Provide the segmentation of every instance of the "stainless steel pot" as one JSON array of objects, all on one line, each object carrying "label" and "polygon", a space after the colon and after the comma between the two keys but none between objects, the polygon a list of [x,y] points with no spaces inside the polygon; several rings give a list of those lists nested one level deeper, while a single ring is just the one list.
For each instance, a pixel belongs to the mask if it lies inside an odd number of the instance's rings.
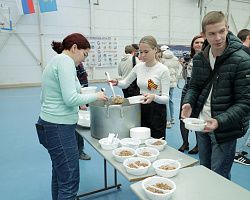
[{"label": "stainless steel pot", "polygon": [[90,109],[90,118],[91,136],[95,138],[100,139],[108,136],[109,133],[118,133],[120,138],[129,137],[129,132],[131,128],[141,126],[141,109],[140,104],[129,104],[128,100],[124,99],[124,103],[120,105],[112,105],[110,102],[96,101],[90,104],[89,103]]}]

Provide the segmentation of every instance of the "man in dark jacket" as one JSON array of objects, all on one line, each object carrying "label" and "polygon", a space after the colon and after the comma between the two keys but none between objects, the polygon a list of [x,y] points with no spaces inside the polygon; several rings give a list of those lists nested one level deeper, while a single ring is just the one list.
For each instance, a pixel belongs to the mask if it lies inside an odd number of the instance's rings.
[{"label": "man in dark jacket", "polygon": [[229,31],[225,16],[221,11],[211,11],[202,19],[202,34],[205,40],[203,51],[194,57],[193,62],[193,67],[192,76],[189,89],[184,99],[183,103],[181,116],[184,118],[191,117],[197,117],[206,121],[206,126],[202,132],[198,132],[197,137],[199,149],[200,164],[201,164],[230,180],[230,173],[234,158],[236,145],[236,139],[243,136],[246,132],[248,128],[248,123],[247,116],[250,111],[250,56],[243,50],[243,46],[240,40]]},{"label": "man in dark jacket", "polygon": [[[234,161],[241,164],[250,166],[250,160],[247,156],[249,149],[248,151],[250,144],[250,129],[248,129],[248,130],[244,137],[241,138],[237,140],[237,146],[236,150],[238,150],[235,155]],[[243,45],[243,49],[250,55],[250,30],[248,29],[241,29],[237,35],[237,36],[242,42],[244,46]]]}]

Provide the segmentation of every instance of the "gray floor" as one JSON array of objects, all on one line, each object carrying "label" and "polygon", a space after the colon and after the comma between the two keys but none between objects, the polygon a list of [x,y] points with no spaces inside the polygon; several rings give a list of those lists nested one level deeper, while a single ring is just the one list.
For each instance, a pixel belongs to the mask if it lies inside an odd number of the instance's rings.
[{"label": "gray floor", "polygon": [[[51,169],[51,165],[48,153],[39,143],[36,134],[34,125],[39,114],[40,106],[40,88],[24,88],[20,89],[0,89],[0,133],[1,137],[0,144],[0,191],[1,199],[12,200],[47,200],[51,199],[50,189]],[[80,190],[85,192],[97,189],[103,186],[103,160],[98,153],[91,148],[87,143],[84,150],[93,158],[89,161],[80,161],[81,177]],[[118,181],[123,185],[119,191],[115,189],[102,193],[83,198],[83,199],[108,200],[124,199],[135,200],[137,199],[128,186],[131,184],[120,175],[118,175]],[[232,181],[249,190],[250,186],[249,176],[250,172],[250,166],[246,166],[234,163],[232,171]],[[167,129],[167,138],[168,144],[177,149],[181,144],[181,138],[177,122],[171,129]],[[176,109],[175,115],[177,120],[179,105],[180,89],[176,89],[174,92],[175,105]],[[113,176],[113,168],[108,166],[109,176],[109,183],[112,184]],[[190,133],[190,141],[191,149],[194,144],[194,134]],[[103,84],[96,84],[99,88],[105,86],[109,92],[108,86]],[[121,90],[115,87],[116,93],[121,94]],[[250,154],[250,147],[248,151]],[[194,157],[198,158],[196,154]]]}]

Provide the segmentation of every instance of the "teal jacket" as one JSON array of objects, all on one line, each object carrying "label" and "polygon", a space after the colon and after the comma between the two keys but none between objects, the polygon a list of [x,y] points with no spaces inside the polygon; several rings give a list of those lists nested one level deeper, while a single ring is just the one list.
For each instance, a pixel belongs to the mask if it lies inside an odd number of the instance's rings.
[{"label": "teal jacket", "polygon": [[75,124],[78,120],[78,116],[79,106],[89,103],[93,101],[97,100],[97,94],[80,94],[80,90],[81,86],[77,77],[75,64],[72,58],[62,53],[63,54],[56,55],[47,65],[44,70],[42,78],[42,85],[41,104],[42,102],[40,117],[44,120],[52,123],[63,124]]},{"label": "teal jacket", "polygon": [[247,118],[250,112],[250,56],[243,50],[243,46],[240,40],[229,31],[227,38],[228,45],[221,56],[217,57],[214,68],[216,72],[209,82],[207,80],[212,72],[209,61],[209,52],[210,46],[208,43],[204,46],[203,51],[196,55],[193,60],[193,67],[192,74],[188,91],[184,99],[183,103],[190,103],[193,111],[192,114],[193,117],[198,117],[208,96],[212,86],[211,103],[211,117],[217,119],[219,127],[214,131],[217,142],[220,143],[236,139],[243,136],[246,132],[248,128],[249,122]]}]

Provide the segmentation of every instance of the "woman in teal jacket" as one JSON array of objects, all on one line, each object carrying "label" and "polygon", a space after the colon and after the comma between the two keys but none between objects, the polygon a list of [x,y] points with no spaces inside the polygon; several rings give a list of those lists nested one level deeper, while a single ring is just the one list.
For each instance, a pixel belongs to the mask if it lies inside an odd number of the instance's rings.
[{"label": "woman in teal jacket", "polygon": [[96,100],[107,100],[107,98],[103,92],[99,92],[94,94],[80,94],[80,84],[76,74],[76,68],[88,55],[90,49],[90,45],[87,39],[82,35],[78,33],[69,34],[62,42],[52,42],[52,47],[58,54],[51,59],[44,70],[42,78],[41,111],[38,121],[36,125],[38,137],[41,144],[48,150],[52,163],[52,200],[71,200],[75,199],[79,185],[79,159],[75,130],[76,124],[78,120],[78,116],[79,106],[87,104]]}]

